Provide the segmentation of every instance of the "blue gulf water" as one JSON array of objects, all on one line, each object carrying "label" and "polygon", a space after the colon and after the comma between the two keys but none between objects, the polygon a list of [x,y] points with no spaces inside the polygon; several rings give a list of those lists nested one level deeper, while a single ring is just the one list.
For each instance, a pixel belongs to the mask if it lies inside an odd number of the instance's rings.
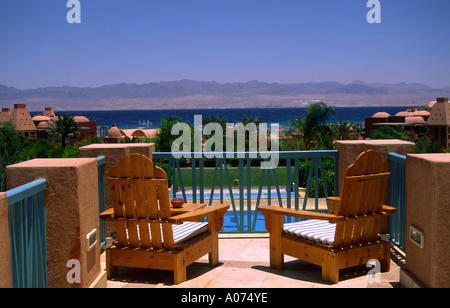
[{"label": "blue gulf water", "polygon": [[[114,123],[120,128],[134,128],[146,126],[148,122],[148,128],[158,127],[159,121],[163,118],[171,115],[180,117],[183,121],[194,122],[194,115],[213,116],[226,119],[230,123],[237,123],[239,119],[243,119],[246,115],[249,116],[255,115],[260,121],[267,123],[278,123],[282,126],[289,124],[289,119],[304,116],[306,112],[306,108],[244,108],[240,109],[201,109],[165,110],[121,110],[99,111],[61,111],[60,114],[71,114],[76,115],[81,114],[92,121],[97,121],[97,126],[110,126]],[[329,121],[336,122],[340,120],[347,120],[353,123],[364,122],[364,117],[369,117],[381,110],[393,115],[409,107],[407,106],[398,106],[394,107],[335,107],[336,111],[336,115]],[[42,112],[30,112],[32,117]]]}]

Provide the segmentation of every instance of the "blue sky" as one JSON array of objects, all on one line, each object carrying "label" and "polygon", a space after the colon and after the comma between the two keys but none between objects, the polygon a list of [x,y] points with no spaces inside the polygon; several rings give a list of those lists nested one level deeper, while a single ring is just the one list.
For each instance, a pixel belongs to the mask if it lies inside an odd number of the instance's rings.
[{"label": "blue sky", "polygon": [[109,0],[81,0],[81,24],[69,24],[66,19],[68,9],[66,0],[0,0],[0,84],[23,89],[51,86],[85,86],[92,87],[116,83],[143,83],[186,79],[225,82],[243,82],[254,80],[269,82],[292,83],[326,81],[349,83],[355,80],[367,82],[421,82],[436,88],[450,86],[450,0],[381,0],[381,24],[367,23],[367,0]]}]

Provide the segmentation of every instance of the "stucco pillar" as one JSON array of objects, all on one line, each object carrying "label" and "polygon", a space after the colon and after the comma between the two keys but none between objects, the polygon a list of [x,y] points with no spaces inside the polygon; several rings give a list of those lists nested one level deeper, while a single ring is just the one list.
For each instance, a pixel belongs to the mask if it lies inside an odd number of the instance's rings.
[{"label": "stucco pillar", "polygon": [[[77,158],[73,159],[36,159],[9,166],[7,168],[8,190],[41,178],[47,179],[48,187],[46,193],[46,220],[48,272],[48,286],[60,288],[82,288],[87,287],[102,274],[100,264],[99,214],[98,191],[98,177],[97,160],[93,158]],[[92,249],[88,251],[85,237],[95,229],[97,230],[97,243]],[[66,276],[71,273],[75,281],[69,282]],[[67,263],[71,260],[75,260],[74,263]],[[78,283],[76,277],[80,278]],[[77,274],[77,266],[79,270]]]},{"label": "stucco pillar", "polygon": [[[450,154],[417,154],[407,156],[406,161],[406,266],[406,272],[410,274],[424,286],[432,288],[450,288],[450,179]],[[424,239],[421,247],[409,238],[411,226],[416,237]]]},{"label": "stucco pillar", "polygon": [[[93,144],[79,148],[79,157],[86,158],[88,157],[95,158],[99,156],[104,156],[105,158],[104,176],[105,182],[105,209],[113,207],[112,201],[111,188],[107,181],[110,170],[120,162],[123,157],[132,153],[138,153],[146,156],[152,159],[152,153],[155,152],[155,143],[118,143],[116,144]],[[115,231],[114,222],[106,222],[106,236],[108,237]]]},{"label": "stucco pillar", "polygon": [[8,220],[7,201],[6,192],[0,192],[0,233],[2,238],[0,242],[0,288],[11,288],[11,278],[10,255],[10,248],[9,233]]},{"label": "stucco pillar", "polygon": [[[335,141],[335,147],[339,152],[339,161],[338,165],[339,179],[339,192],[341,191],[344,172],[349,165],[353,164],[357,157],[364,151],[371,149],[380,153],[384,161],[388,163],[388,152],[394,152],[401,155],[405,155],[411,153],[415,153],[415,145],[413,142],[409,142],[397,139],[387,139],[385,140],[367,140]],[[389,218],[387,217],[382,219],[380,227],[380,233],[389,233]],[[389,186],[385,195],[385,204],[389,206]]]}]

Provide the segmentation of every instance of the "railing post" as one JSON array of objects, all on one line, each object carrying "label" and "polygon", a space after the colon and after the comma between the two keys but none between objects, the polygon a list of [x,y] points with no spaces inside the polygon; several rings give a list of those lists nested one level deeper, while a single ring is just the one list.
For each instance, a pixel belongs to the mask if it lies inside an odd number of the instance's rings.
[{"label": "railing post", "polygon": [[[103,156],[99,156],[98,158],[97,156],[98,170],[98,182],[99,204],[99,213],[102,213],[105,209],[105,192],[104,173],[105,157]],[[100,221],[100,244],[102,249],[106,244],[106,238],[105,221],[101,220]]]},{"label": "railing post", "polygon": [[397,245],[401,250],[405,251],[405,237],[406,229],[405,231],[406,208],[406,193],[405,189],[406,181],[406,156],[393,153],[388,153],[389,160],[390,182],[389,186],[390,198],[390,206],[395,207],[398,211],[389,217],[389,232],[391,241]]},{"label": "railing post", "polygon": [[11,288],[11,273],[10,250],[10,246],[8,216],[8,204],[7,197],[5,192],[0,192],[0,234],[2,235],[2,239],[0,242],[0,288]]}]

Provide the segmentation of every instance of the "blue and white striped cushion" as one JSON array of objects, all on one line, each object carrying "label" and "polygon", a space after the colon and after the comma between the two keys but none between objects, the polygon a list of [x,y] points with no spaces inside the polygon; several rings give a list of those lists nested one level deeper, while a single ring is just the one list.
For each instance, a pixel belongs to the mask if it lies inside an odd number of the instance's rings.
[{"label": "blue and white striped cushion", "polygon": [[[208,227],[208,223],[194,222],[187,221],[180,225],[172,224],[174,243],[175,245],[192,238],[201,233],[206,232]],[[163,241],[163,232],[161,228],[161,238]],[[138,238],[139,236],[139,225],[137,225]],[[150,224],[149,226],[149,234],[151,239]],[[126,229],[127,236],[128,238],[128,229]]]},{"label": "blue and white striped cushion", "polygon": [[177,244],[192,238],[199,234],[207,231],[207,229],[208,223],[195,222],[185,221],[187,222],[183,222],[183,224],[179,225],[172,225],[173,227],[174,244]]},{"label": "blue and white striped cushion", "polygon": [[336,224],[332,224],[326,221],[322,220],[306,220],[298,222],[284,224],[284,231],[288,234],[299,237],[316,242],[327,245],[332,245],[334,242]]}]

